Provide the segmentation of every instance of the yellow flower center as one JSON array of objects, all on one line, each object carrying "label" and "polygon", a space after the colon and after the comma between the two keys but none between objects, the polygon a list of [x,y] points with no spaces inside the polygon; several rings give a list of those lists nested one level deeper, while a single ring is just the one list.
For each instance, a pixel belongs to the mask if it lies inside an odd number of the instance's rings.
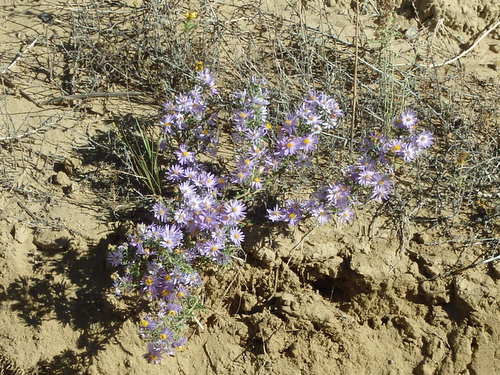
[{"label": "yellow flower center", "polygon": [[195,69],[196,71],[200,71],[203,70],[204,66],[204,62],[202,61],[196,61],[195,64]]},{"label": "yellow flower center", "polygon": [[195,11],[191,11],[193,12],[188,12],[184,14],[184,17],[188,20],[193,20],[197,18],[198,17],[198,13]]},{"label": "yellow flower center", "polygon": [[140,326],[143,327],[147,327],[149,326],[149,322],[146,320],[141,320],[140,322]]},{"label": "yellow flower center", "polygon": [[148,286],[154,285],[153,284],[153,278],[149,277],[148,276],[145,280],[145,284]]}]

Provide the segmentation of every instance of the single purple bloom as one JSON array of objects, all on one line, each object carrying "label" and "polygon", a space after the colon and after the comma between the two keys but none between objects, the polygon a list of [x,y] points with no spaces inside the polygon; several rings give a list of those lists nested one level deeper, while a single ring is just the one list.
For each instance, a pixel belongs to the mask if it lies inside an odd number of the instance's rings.
[{"label": "single purple bloom", "polygon": [[148,351],[144,356],[148,362],[156,364],[160,363],[162,358],[163,352],[158,346],[154,345],[154,343],[148,343]]},{"label": "single purple bloom", "polygon": [[179,181],[183,176],[184,172],[184,170],[181,165],[177,164],[172,166],[167,170],[166,176],[167,180],[175,182]]},{"label": "single purple bloom", "polygon": [[413,131],[415,127],[418,120],[417,116],[415,112],[411,110],[405,110],[394,122],[394,126],[398,127],[399,128],[405,129],[411,132]]},{"label": "single purple bloom", "polygon": [[411,162],[415,160],[418,156],[420,151],[415,144],[411,143],[405,143],[403,146],[402,151],[403,159],[407,162]]},{"label": "single purple bloom", "polygon": [[165,306],[165,310],[168,315],[172,316],[176,315],[182,310],[182,306],[178,304],[172,303],[167,303]]},{"label": "single purple bloom", "polygon": [[193,152],[188,151],[186,145],[179,145],[179,150],[174,153],[177,157],[180,164],[183,165],[188,164],[194,162],[194,156]]},{"label": "single purple bloom", "polygon": [[350,207],[345,207],[345,208],[338,212],[337,215],[340,223],[346,223],[350,222],[354,219],[355,215],[354,210]]},{"label": "single purple bloom", "polygon": [[238,228],[232,228],[230,231],[230,240],[237,246],[241,246],[242,241],[243,242],[245,237],[242,231]]},{"label": "single purple bloom", "polygon": [[267,209],[267,218],[273,222],[282,221],[283,219],[283,213],[281,209],[276,205],[273,209]]},{"label": "single purple bloom", "polygon": [[154,217],[162,222],[166,222],[167,220],[168,210],[163,203],[159,202],[156,202],[153,207]]},{"label": "single purple bloom", "polygon": [[123,253],[120,246],[113,251],[110,251],[107,256],[107,260],[113,267],[117,267],[122,263],[123,259]]},{"label": "single purple bloom", "polygon": [[419,149],[424,149],[430,147],[433,143],[433,136],[431,132],[427,131],[423,131],[415,137],[414,142]]},{"label": "single purple bloom", "polygon": [[162,239],[160,243],[160,245],[172,251],[175,247],[179,246],[182,240],[183,236],[182,232],[179,229],[175,224],[171,224],[173,225],[165,225],[165,228],[162,234]]},{"label": "single purple bloom", "polygon": [[226,215],[230,218],[235,221],[240,221],[245,217],[246,213],[246,208],[244,204],[238,200],[232,200],[230,201],[225,203],[224,206],[224,211]]},{"label": "single purple bloom", "polygon": [[186,181],[178,185],[179,192],[181,193],[184,198],[189,198],[195,195],[195,188],[190,182]]},{"label": "single purple bloom", "polygon": [[177,349],[179,350],[186,345],[187,341],[187,338],[183,337],[181,337],[172,343],[172,347]]}]

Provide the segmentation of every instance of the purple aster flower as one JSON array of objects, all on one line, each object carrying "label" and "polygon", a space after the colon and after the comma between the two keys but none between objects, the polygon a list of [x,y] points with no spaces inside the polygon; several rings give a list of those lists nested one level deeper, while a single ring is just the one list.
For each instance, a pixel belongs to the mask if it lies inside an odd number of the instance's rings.
[{"label": "purple aster flower", "polygon": [[374,182],[372,195],[371,198],[378,202],[383,202],[381,201],[386,200],[392,191],[393,187],[393,181],[386,175],[381,174],[377,174]]},{"label": "purple aster flower", "polygon": [[304,100],[304,102],[313,108],[317,106],[319,103],[320,98],[322,95],[322,94],[314,90],[310,90],[307,95],[307,96]]},{"label": "purple aster flower", "polygon": [[350,222],[354,219],[355,215],[354,210],[350,207],[345,207],[337,213],[337,217],[338,217],[340,223],[346,223]]},{"label": "purple aster flower", "polygon": [[286,208],[283,213],[283,220],[293,226],[297,225],[302,219],[303,217],[302,211],[298,205],[294,204],[288,204]]},{"label": "purple aster flower", "polygon": [[165,134],[169,135],[173,133],[175,126],[176,117],[172,114],[170,113],[161,118],[161,123],[162,127]]},{"label": "purple aster flower", "polygon": [[122,247],[117,247],[114,251],[110,251],[107,256],[107,260],[113,267],[117,267],[122,263],[123,259],[123,251]]},{"label": "purple aster flower", "polygon": [[204,243],[199,246],[199,251],[200,255],[207,257],[213,258],[214,257],[218,254],[223,247],[223,246],[220,242],[213,240],[211,240]]},{"label": "purple aster flower", "polygon": [[189,180],[193,180],[197,177],[198,173],[195,169],[189,167],[184,170],[184,177],[188,179]]},{"label": "purple aster flower", "polygon": [[322,121],[322,119],[320,115],[314,112],[309,112],[305,118],[304,119],[306,124],[310,126],[321,125]]},{"label": "purple aster flower", "polygon": [[263,185],[262,178],[259,176],[253,176],[251,180],[250,187],[255,190],[257,190],[261,189]]},{"label": "purple aster flower", "polygon": [[322,225],[328,223],[331,219],[331,214],[327,211],[323,205],[320,205],[320,206],[313,208],[311,211],[312,216],[317,220],[320,225]]},{"label": "purple aster flower", "polygon": [[241,246],[241,244],[244,240],[245,237],[242,231],[238,228],[232,228],[230,231],[230,235],[229,237],[232,242],[237,246]]},{"label": "purple aster flower", "polygon": [[178,304],[172,303],[167,303],[165,306],[165,310],[167,314],[172,316],[174,315],[176,315],[182,310],[182,306]]},{"label": "purple aster flower", "polygon": [[179,229],[175,224],[171,224],[173,225],[166,225],[162,234],[162,239],[160,243],[160,245],[172,251],[175,247],[179,246],[182,240],[183,236],[182,232]]},{"label": "purple aster flower", "polygon": [[173,181],[174,182],[178,181],[183,177],[184,171],[184,170],[181,165],[177,164],[172,166],[167,170],[166,177],[169,181]]},{"label": "purple aster flower", "polygon": [[228,217],[234,221],[240,221],[245,217],[246,213],[246,209],[245,205],[238,200],[232,200],[230,201],[225,203],[224,206],[224,212]]},{"label": "purple aster flower", "polygon": [[394,122],[394,126],[395,126],[399,128],[405,129],[411,132],[413,131],[415,127],[418,120],[417,116],[415,112],[411,110],[407,110],[401,114]]},{"label": "purple aster flower", "polygon": [[178,349],[176,350],[180,350],[186,345],[187,341],[187,338],[183,337],[181,337],[172,343],[172,347]]},{"label": "purple aster flower", "polygon": [[194,162],[194,155],[192,152],[188,151],[186,146],[184,145],[179,145],[179,150],[174,153],[177,157],[180,164],[183,165],[188,164]]},{"label": "purple aster flower", "polygon": [[156,202],[153,207],[154,217],[162,222],[166,222],[167,220],[168,211],[166,207],[160,202]]},{"label": "purple aster flower", "polygon": [[285,120],[281,129],[284,132],[290,135],[295,133],[296,128],[298,124],[298,120],[297,116],[293,115],[289,115]]},{"label": "purple aster flower", "polygon": [[219,219],[215,212],[204,212],[203,214],[199,215],[198,219],[198,223],[200,227],[200,229],[205,230],[211,230],[215,228],[219,223]]},{"label": "purple aster flower", "polygon": [[184,198],[189,198],[195,195],[195,188],[190,182],[186,181],[178,185],[179,192],[182,194]]},{"label": "purple aster flower", "polygon": [[369,186],[374,184],[375,180],[376,172],[372,170],[368,169],[364,169],[357,173],[356,178],[356,182],[361,185],[364,186]]},{"label": "purple aster flower", "polygon": [[407,162],[411,162],[416,159],[418,155],[420,150],[417,148],[415,144],[411,143],[405,143],[403,146],[402,151],[403,159]]},{"label": "purple aster flower", "polygon": [[203,69],[202,71],[198,72],[197,77],[208,89],[209,87],[210,93],[211,95],[215,95],[219,92],[218,91],[216,87],[215,80],[211,73],[208,69]]},{"label": "purple aster flower", "polygon": [[206,188],[210,189],[210,190],[215,188],[218,182],[216,176],[211,173],[206,172],[208,173],[203,174],[203,180],[204,178],[203,184]]},{"label": "purple aster flower", "polygon": [[174,214],[174,221],[179,224],[185,224],[187,221],[188,216],[188,212],[184,209],[180,208],[181,209],[176,210]]},{"label": "purple aster flower", "polygon": [[143,335],[148,331],[152,331],[153,330],[157,327],[158,323],[153,319],[150,317],[146,317],[142,319],[140,319],[138,324]]},{"label": "purple aster flower", "polygon": [[302,150],[307,153],[313,151],[316,147],[316,145],[318,141],[317,137],[312,134],[307,135],[301,138],[300,146],[301,150]]},{"label": "purple aster flower", "polygon": [[251,173],[247,170],[245,170],[239,169],[241,170],[236,170],[234,176],[232,176],[231,180],[233,183],[242,184],[249,178],[250,174]]},{"label": "purple aster flower", "polygon": [[159,339],[163,341],[170,341],[174,338],[174,334],[173,333],[170,329],[166,328],[165,328],[161,330],[159,334]]},{"label": "purple aster flower", "polygon": [[384,149],[393,153],[396,155],[402,155],[403,153],[403,148],[405,144],[401,139],[396,139],[394,140],[389,141],[384,145]]},{"label": "purple aster flower", "polygon": [[141,255],[145,254],[144,246],[143,240],[137,236],[133,235],[129,237],[129,241],[130,245],[136,248],[136,250],[137,254]]},{"label": "purple aster flower", "polygon": [[283,219],[283,213],[281,209],[277,205],[272,209],[267,209],[267,218],[273,222],[282,221]]},{"label": "purple aster flower", "polygon": [[235,122],[238,124],[243,124],[250,120],[254,117],[254,112],[250,109],[245,109],[235,113],[234,118]]},{"label": "purple aster flower", "polygon": [[163,353],[162,349],[157,346],[153,343],[148,343],[147,347],[148,351],[144,356],[148,362],[156,364],[159,364],[161,361]]},{"label": "purple aster flower", "polygon": [[347,204],[350,197],[350,190],[348,186],[341,184],[328,185],[329,186],[326,192],[327,194],[327,198],[328,202],[338,207],[345,207]]},{"label": "purple aster flower", "polygon": [[427,131],[423,131],[415,137],[414,142],[419,149],[423,149],[427,148],[431,146],[433,142],[433,136],[431,132]]},{"label": "purple aster flower", "polygon": [[300,139],[292,138],[282,138],[279,142],[278,146],[280,151],[279,151],[281,155],[286,156],[292,155],[296,153],[299,149],[300,141]]}]

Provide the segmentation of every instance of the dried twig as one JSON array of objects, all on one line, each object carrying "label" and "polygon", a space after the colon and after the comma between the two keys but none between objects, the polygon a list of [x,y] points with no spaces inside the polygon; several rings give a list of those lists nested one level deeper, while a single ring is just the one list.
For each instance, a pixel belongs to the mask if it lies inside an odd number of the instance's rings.
[{"label": "dried twig", "polygon": [[10,64],[0,71],[1,74],[5,74],[8,71],[23,57],[25,53],[31,49],[36,43],[38,40],[38,38],[35,38],[30,45],[29,45],[22,51],[17,53],[13,60],[12,60]]},{"label": "dried twig", "polygon": [[418,66],[426,68],[434,68],[441,67],[446,65],[451,64],[456,61],[463,57],[474,49],[480,42],[483,39],[496,28],[500,25],[500,21],[498,21],[491,26],[482,34],[478,37],[470,47],[463,51],[458,55],[452,58],[440,63],[427,65],[421,65],[419,64]]}]

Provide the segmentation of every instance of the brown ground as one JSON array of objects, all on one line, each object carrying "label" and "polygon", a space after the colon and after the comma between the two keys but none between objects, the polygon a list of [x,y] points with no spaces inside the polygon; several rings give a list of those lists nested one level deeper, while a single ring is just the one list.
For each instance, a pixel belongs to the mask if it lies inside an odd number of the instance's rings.
[{"label": "brown ground", "polygon": [[[454,266],[471,264],[483,252],[482,243],[473,243],[464,252],[435,233],[415,225],[407,226],[404,240],[380,217],[373,222],[364,216],[349,227],[320,226],[307,235],[297,230],[293,239],[278,237],[272,245],[265,237],[254,235],[255,244],[248,247],[247,263],[234,265],[223,272],[206,278],[205,303],[209,307],[193,330],[187,350],[157,366],[148,365],[142,357],[144,349],[133,321],[116,312],[112,298],[106,295],[110,274],[104,263],[106,246],[112,240],[117,224],[110,221],[110,210],[121,204],[117,196],[107,196],[107,208],[100,205],[92,184],[105,183],[113,174],[88,161],[84,153],[75,153],[75,147],[88,146],[88,138],[106,129],[105,118],[59,106],[37,106],[27,99],[42,94],[50,97],[50,80],[41,68],[38,73],[24,71],[21,63],[11,67],[8,82],[2,78],[0,149],[0,322],[0,374],[91,374],[333,374],[465,374],[484,375],[500,373],[500,331],[499,296],[500,262],[478,266],[449,277],[434,278]],[[485,28],[500,17],[500,5],[480,0],[425,0],[413,2],[426,28],[413,19],[396,16],[404,31],[424,30],[414,38],[435,38],[436,55],[425,60],[435,64],[455,56]],[[0,68],[10,64],[21,42],[40,34],[58,33],[57,24],[43,24],[34,16],[44,10],[40,1],[4,1],[0,10],[1,26]],[[500,49],[498,28],[461,60],[463,72],[498,84]],[[343,39],[352,40],[353,33],[351,1],[330,1],[327,9]],[[285,1],[268,1],[263,5],[275,12],[288,12]],[[402,43],[394,46],[402,55],[414,53]],[[56,57],[46,56],[39,63],[42,68]],[[372,30],[366,26],[363,37],[369,39]],[[318,6],[318,2],[304,1],[310,7]],[[363,20],[368,25],[370,8]],[[6,139],[20,135],[19,142]],[[311,17],[311,26],[321,21]],[[468,233],[455,233],[465,239]],[[92,109],[100,113],[97,103]]]}]

